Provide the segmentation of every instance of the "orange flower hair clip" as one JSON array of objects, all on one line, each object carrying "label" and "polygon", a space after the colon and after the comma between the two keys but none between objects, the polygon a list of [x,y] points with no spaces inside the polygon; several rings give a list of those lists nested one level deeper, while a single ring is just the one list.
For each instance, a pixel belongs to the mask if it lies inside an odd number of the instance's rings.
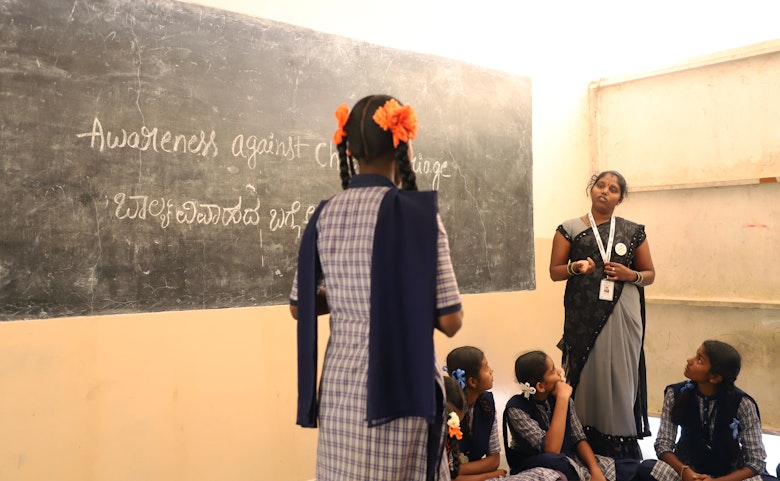
[{"label": "orange flower hair clip", "polygon": [[454,412],[449,413],[449,418],[447,422],[448,428],[448,433],[450,437],[453,437],[458,440],[461,440],[463,436],[460,427],[460,421],[458,415]]},{"label": "orange flower hair clip", "polygon": [[415,137],[418,125],[416,114],[413,108],[407,105],[402,107],[396,99],[390,99],[382,106],[378,108],[372,118],[383,130],[392,132],[394,147],[398,147],[400,141],[407,142]]},{"label": "orange flower hair clip", "polygon": [[334,134],[333,140],[336,145],[340,145],[347,134],[345,128],[349,115],[349,108],[347,104],[342,104],[335,110],[335,115],[338,124],[338,128]]}]

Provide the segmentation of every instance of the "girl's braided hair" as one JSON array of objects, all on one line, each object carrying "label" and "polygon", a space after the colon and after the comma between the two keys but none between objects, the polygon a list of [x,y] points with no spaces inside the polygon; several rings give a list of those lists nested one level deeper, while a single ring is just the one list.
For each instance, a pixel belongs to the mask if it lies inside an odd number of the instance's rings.
[{"label": "girl's braided hair", "polygon": [[395,158],[402,180],[402,189],[407,190],[417,190],[416,177],[412,167],[408,152],[408,142],[400,141],[397,147],[394,146],[392,133],[381,128],[373,118],[376,111],[388,101],[395,98],[387,95],[372,95],[362,99],[355,104],[350,113],[344,129],[346,135],[342,137],[341,142],[336,145],[340,161],[340,175],[343,189],[346,189],[352,176],[356,174],[355,158],[367,165]]},{"label": "girl's braided hair", "polygon": [[[453,378],[445,375],[444,379],[446,398],[446,410],[448,419],[451,412],[458,411],[462,413],[467,409],[467,403],[464,392],[457,381]],[[448,433],[446,443],[447,455],[451,478],[454,479],[459,475],[460,465],[460,448],[458,439]]]}]

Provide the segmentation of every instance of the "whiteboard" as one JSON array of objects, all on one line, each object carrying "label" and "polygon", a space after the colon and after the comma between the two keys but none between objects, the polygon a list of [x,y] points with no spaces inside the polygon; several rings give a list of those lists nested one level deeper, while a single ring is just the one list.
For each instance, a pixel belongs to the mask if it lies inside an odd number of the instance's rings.
[{"label": "whiteboard", "polygon": [[776,182],[780,172],[780,40],[711,55],[676,67],[621,79],[603,80],[591,83],[589,94],[591,117],[591,161],[593,170],[617,170],[630,180],[636,190],[648,190]]}]

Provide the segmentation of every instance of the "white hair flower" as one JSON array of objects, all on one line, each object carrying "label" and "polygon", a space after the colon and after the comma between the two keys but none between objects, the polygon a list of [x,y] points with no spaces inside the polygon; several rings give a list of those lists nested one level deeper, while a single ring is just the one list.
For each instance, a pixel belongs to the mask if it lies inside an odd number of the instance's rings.
[{"label": "white hair flower", "polygon": [[448,427],[455,428],[460,426],[460,421],[458,416],[456,412],[451,412],[449,415],[449,420],[448,418],[447,423]]},{"label": "white hair flower", "polygon": [[522,392],[522,395],[527,399],[529,399],[532,394],[533,396],[536,392],[536,389],[529,384],[528,382],[523,382],[525,383],[520,383],[520,387]]}]

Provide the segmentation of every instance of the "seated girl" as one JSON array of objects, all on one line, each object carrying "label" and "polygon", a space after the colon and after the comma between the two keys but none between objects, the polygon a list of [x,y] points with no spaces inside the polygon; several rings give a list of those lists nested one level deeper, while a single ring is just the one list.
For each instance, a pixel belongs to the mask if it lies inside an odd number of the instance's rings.
[{"label": "seated girl", "polygon": [[503,421],[504,443],[511,474],[535,467],[551,468],[563,472],[569,480],[629,481],[634,478],[639,464],[639,460],[629,459],[618,460],[594,454],[588,442],[580,421],[575,412],[572,398],[572,387],[564,381],[561,370],[555,367],[553,360],[542,351],[530,351],[518,357],[515,363],[515,373],[522,391],[507,402]]},{"label": "seated girl", "polygon": [[[765,464],[766,453],[763,445],[759,409],[753,398],[734,385],[741,368],[741,357],[735,348],[723,342],[708,339],[699,347],[694,356],[687,360],[684,375],[689,380],[666,387],[660,427],[655,443],[658,460],[645,460],[639,468],[639,479],[646,481],[688,481],[718,478],[729,481],[756,481],[777,479],[767,474]],[[678,426],[682,431],[677,441]]]},{"label": "seated girl", "polygon": [[[559,472],[552,469],[540,468],[527,470],[508,477],[505,469],[500,468],[500,445],[494,398],[490,390],[493,386],[493,371],[488,364],[487,359],[482,351],[475,347],[465,346],[454,349],[447,357],[446,368],[450,375],[460,385],[466,401],[460,427],[462,435],[459,445],[461,461],[457,477],[453,477],[453,481],[483,481],[500,478],[504,481],[565,481],[565,477]],[[454,395],[448,395],[448,402],[458,398]]]}]

